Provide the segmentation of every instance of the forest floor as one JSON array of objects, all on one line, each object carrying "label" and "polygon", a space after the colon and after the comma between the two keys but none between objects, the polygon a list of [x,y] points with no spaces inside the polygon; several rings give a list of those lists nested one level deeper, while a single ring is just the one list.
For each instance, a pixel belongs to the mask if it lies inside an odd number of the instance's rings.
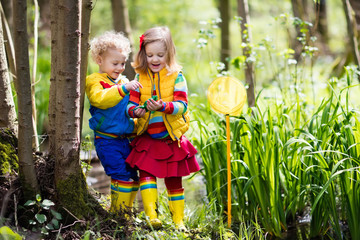
[{"label": "forest floor", "polygon": [[[96,226],[97,235],[101,235],[101,239],[121,239],[132,234],[135,227],[134,222],[124,217],[124,214],[112,215],[103,209],[103,211],[97,209],[97,214],[93,216],[88,216],[87,219],[78,219],[74,216],[66,216],[66,209],[59,209],[57,205],[55,185],[53,180],[54,172],[54,163],[40,153],[37,153],[35,163],[39,184],[40,182],[41,199],[35,200],[36,204],[30,206],[26,206],[26,202],[33,199],[24,199],[21,189],[22,189],[19,178],[17,173],[3,175],[0,179],[0,197],[1,209],[0,226],[7,226],[22,236],[26,239],[83,239],[92,226]],[[52,212],[61,212],[61,223],[54,229],[47,229],[47,225],[54,219]],[[41,205],[44,199],[49,200],[54,203],[50,210]],[[102,201],[99,193],[90,190],[89,193],[100,202]],[[43,222],[38,222],[37,214],[43,214],[47,220]],[[125,209],[124,213],[131,215],[138,213]]]},{"label": "forest floor", "polygon": [[[137,239],[147,239],[140,237],[149,235],[153,230],[148,225],[144,217],[140,194],[138,194],[134,210],[124,209],[121,214],[111,214],[107,211],[110,204],[109,191],[110,179],[105,175],[100,162],[96,159],[92,159],[90,171],[86,172],[89,194],[98,202],[101,209],[96,210],[97,214],[89,216],[85,219],[78,219],[65,209],[62,209],[57,202],[56,195],[56,190],[54,180],[55,163],[45,153],[37,152],[33,154],[35,166],[41,193],[37,199],[25,199],[23,195],[18,173],[19,169],[18,166],[8,167],[9,171],[0,175],[0,202],[1,206],[0,227],[4,226],[8,226],[12,231],[26,239],[101,239],[105,240],[110,239],[132,239],[128,236],[133,236],[134,232],[138,235]],[[184,183],[188,189],[188,197],[190,205],[196,208],[199,203],[204,196],[205,188],[202,181],[195,177],[191,179],[185,179]],[[10,143],[12,150],[16,151],[17,147],[16,141],[9,141],[9,138],[4,138],[4,132],[0,132],[0,142]],[[192,230],[185,234],[191,238],[196,240],[197,230]],[[54,224],[55,215],[61,213],[61,219],[58,219],[58,225]],[[162,181],[159,181],[159,192],[165,191]],[[166,227],[160,231],[167,231],[171,228],[169,223],[165,223]],[[49,201],[51,206],[48,208],[44,205],[45,201]],[[45,220],[38,219],[40,215],[45,215]],[[33,201],[33,204],[27,206],[28,200]],[[1,167],[3,168],[5,164],[1,161]],[[0,240],[3,236],[0,232]],[[171,221],[171,216],[167,216]],[[131,217],[125,217],[126,214]]]},{"label": "forest floor", "polygon": [[[41,152],[37,152],[33,154],[36,172],[40,189],[40,194],[34,199],[25,199],[23,194],[19,176],[19,169],[17,155],[17,140],[12,133],[1,129],[0,134],[0,165],[1,169],[0,180],[0,204],[1,208],[0,217],[0,231],[2,226],[8,226],[14,232],[19,234],[25,239],[82,239],[91,226],[97,225],[102,239],[115,239],[109,236],[118,236],[121,238],[131,234],[134,224],[123,217],[123,214],[112,216],[104,209],[101,206],[99,201],[99,206],[96,210],[97,214],[86,219],[78,219],[65,209],[61,209],[57,203],[54,176],[55,163],[45,154]],[[100,194],[94,191],[89,191],[89,195],[95,199],[100,200]],[[1,230],[0,239],[4,237]],[[33,202],[28,206],[29,200]],[[58,216],[57,220],[54,216]]]}]

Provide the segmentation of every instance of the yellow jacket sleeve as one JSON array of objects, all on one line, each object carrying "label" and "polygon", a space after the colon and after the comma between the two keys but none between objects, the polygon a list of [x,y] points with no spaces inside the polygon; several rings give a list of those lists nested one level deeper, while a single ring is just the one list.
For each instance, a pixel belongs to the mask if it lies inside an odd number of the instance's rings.
[{"label": "yellow jacket sleeve", "polygon": [[114,83],[107,78],[107,74],[93,73],[86,78],[86,93],[91,105],[100,109],[105,109],[113,107],[119,103],[128,93],[126,89],[124,84],[129,81],[125,78],[121,79],[118,84]]}]

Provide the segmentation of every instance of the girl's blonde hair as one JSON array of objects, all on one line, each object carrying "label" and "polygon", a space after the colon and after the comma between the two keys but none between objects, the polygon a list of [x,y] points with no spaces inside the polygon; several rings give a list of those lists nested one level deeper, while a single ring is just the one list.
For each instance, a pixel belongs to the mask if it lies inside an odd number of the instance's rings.
[{"label": "girl's blonde hair", "polygon": [[135,57],[135,61],[131,64],[137,73],[146,73],[148,64],[147,63],[145,48],[147,44],[157,41],[160,41],[164,43],[166,48],[166,67],[170,74],[177,71],[180,71],[182,67],[177,63],[176,58],[176,51],[174,43],[172,39],[170,31],[168,27],[162,26],[164,27],[156,27],[148,29],[140,38],[140,48]]},{"label": "girl's blonde hair", "polygon": [[125,55],[127,59],[131,51],[130,43],[129,39],[123,34],[125,33],[112,31],[107,31],[101,35],[92,39],[90,42],[90,49],[92,58],[96,63],[96,59],[109,49],[111,49],[111,48],[120,50],[124,55]]}]

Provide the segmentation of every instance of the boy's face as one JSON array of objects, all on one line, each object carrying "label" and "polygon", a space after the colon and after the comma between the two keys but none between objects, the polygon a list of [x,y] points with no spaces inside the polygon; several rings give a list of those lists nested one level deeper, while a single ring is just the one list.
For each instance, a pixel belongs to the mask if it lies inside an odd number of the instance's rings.
[{"label": "boy's face", "polygon": [[145,48],[146,56],[148,67],[154,73],[160,72],[166,65],[166,49],[165,44],[161,41],[156,41],[146,45]]},{"label": "boy's face", "polygon": [[99,72],[102,73],[106,73],[115,80],[125,69],[126,57],[120,50],[111,48],[113,49],[109,49],[100,56],[99,56],[97,60],[97,64],[99,65]]}]

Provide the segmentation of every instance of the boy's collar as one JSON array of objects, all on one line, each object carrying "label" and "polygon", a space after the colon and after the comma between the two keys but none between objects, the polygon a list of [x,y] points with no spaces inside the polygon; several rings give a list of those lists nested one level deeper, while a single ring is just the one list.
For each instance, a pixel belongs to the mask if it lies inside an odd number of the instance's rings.
[{"label": "boy's collar", "polygon": [[107,74],[106,73],[107,78],[111,81],[116,84],[122,80],[122,79],[127,78],[123,75],[121,73],[117,79],[113,79],[112,77]]}]

